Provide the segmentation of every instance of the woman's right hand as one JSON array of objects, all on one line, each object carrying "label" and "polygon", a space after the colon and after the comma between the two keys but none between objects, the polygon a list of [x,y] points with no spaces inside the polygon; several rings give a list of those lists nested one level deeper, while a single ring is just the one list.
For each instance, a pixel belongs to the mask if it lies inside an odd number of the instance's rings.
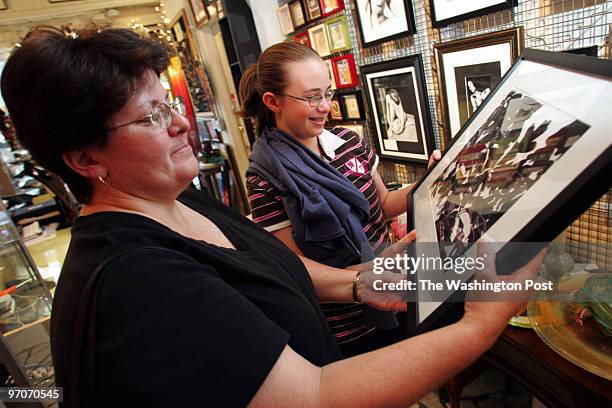
[{"label": "woman's right hand", "polygon": [[526,280],[536,280],[545,256],[547,252],[546,248],[540,251],[533,259],[510,275],[504,276],[497,275],[495,265],[495,254],[491,244],[484,242],[478,242],[477,256],[484,258],[485,267],[482,272],[477,273],[475,277],[478,281],[497,282],[505,281],[509,283],[522,283],[523,290],[503,291],[498,293],[490,292],[468,292],[464,308],[464,315],[461,321],[477,328],[492,341],[498,337],[504,329],[508,321],[523,310],[533,291],[524,289]]}]

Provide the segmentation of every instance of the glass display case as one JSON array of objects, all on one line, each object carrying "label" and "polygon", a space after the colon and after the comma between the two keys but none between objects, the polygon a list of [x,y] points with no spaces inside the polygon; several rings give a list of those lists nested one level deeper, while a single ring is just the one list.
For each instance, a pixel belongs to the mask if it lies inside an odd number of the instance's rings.
[{"label": "glass display case", "polygon": [[[54,284],[43,280],[23,242],[5,207],[0,204],[0,359],[6,371],[1,379],[0,387],[18,386],[23,387],[47,387],[54,386],[54,374],[51,355],[49,329],[52,298],[50,291]],[[40,404],[29,405],[42,407],[52,405],[40,400]]]}]

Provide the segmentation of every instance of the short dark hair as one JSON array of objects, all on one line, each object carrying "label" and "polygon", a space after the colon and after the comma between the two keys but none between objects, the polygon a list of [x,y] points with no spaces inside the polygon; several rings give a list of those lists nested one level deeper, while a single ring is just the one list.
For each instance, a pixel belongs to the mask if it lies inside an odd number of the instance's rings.
[{"label": "short dark hair", "polygon": [[152,69],[158,76],[168,65],[168,53],[162,45],[151,39],[146,39],[129,29],[112,29],[100,30],[92,27],[70,33],[51,27],[40,27],[29,32],[19,47],[14,50],[6,63],[1,80],[2,94],[21,143],[31,154],[34,160],[44,167],[60,176],[68,185],[78,200],[87,203],[92,195],[90,182],[69,168],[62,159],[63,154],[83,147],[104,145],[107,139],[109,118],[123,108],[132,96],[143,84],[145,71]]}]

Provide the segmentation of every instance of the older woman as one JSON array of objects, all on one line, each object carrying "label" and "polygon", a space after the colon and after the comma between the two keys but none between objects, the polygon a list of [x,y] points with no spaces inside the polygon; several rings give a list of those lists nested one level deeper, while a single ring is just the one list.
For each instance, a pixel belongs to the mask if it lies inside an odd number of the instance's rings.
[{"label": "older woman", "polygon": [[[386,406],[408,404],[462,368],[490,346],[518,305],[509,303],[467,304],[464,318],[456,324],[344,362],[319,309],[319,302],[349,302],[355,289],[363,300],[371,293],[366,287],[354,286],[353,271],[320,272],[326,267],[307,260],[303,261],[273,236],[207,196],[185,190],[199,169],[188,143],[189,122],[182,115],[182,101],[170,101],[157,76],[169,63],[162,46],[123,29],[84,31],[72,36],[50,29],[32,31],[7,61],[2,79],[2,92],[22,143],[38,162],[61,176],[85,205],[72,230],[72,239],[54,299],[51,337],[57,384],[64,387],[65,406],[251,406],[255,407]],[[541,256],[518,272],[518,278],[535,275]],[[391,298],[373,299],[370,303],[388,309],[400,308]],[[105,264],[93,288],[88,285],[91,274]],[[324,281],[309,279],[309,270],[313,276],[326,276]]]}]

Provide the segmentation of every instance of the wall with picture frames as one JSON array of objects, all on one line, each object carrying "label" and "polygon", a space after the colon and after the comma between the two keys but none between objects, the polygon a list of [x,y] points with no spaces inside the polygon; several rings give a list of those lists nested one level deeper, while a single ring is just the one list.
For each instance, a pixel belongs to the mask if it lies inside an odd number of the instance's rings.
[{"label": "wall with picture frames", "polygon": [[[384,147],[377,138],[381,131],[372,108],[375,104],[366,103],[368,88],[364,81],[363,67],[386,63],[414,55],[420,55],[426,102],[423,107],[423,116],[429,119],[429,127],[435,148],[443,149],[465,118],[460,117],[467,113],[459,111],[445,100],[447,91],[444,79],[445,53],[466,50],[480,42],[484,46],[499,46],[506,41],[514,59],[523,47],[551,51],[572,52],[604,58],[612,58],[612,0],[544,0],[470,1],[466,13],[446,14],[445,5],[459,3],[446,0],[390,0],[390,4],[403,4],[408,6],[414,26],[402,34],[378,41],[365,41],[359,13],[364,14],[364,4],[384,3],[376,0],[341,0],[333,1],[319,0],[319,4],[343,3],[342,9],[333,14],[308,21],[288,35],[288,40],[293,40],[295,35],[341,15],[346,16],[351,43],[350,49],[324,58],[331,59],[340,55],[353,54],[359,82],[349,89],[339,89],[337,93],[361,91],[364,100],[365,118],[357,121],[341,121],[339,125],[354,124],[363,126],[364,137],[377,149],[381,159],[379,170],[385,182],[412,183],[425,173],[425,166],[384,154]],[[581,262],[594,262],[601,268],[612,270],[612,217],[612,193],[608,192],[568,229],[567,241],[573,255]],[[278,0],[279,7],[296,1]],[[487,6],[482,10],[476,10],[479,3]],[[465,99],[466,109],[469,115],[470,103]],[[304,5],[314,0],[302,0]],[[461,103],[461,95],[457,90],[457,96]],[[453,124],[453,110],[457,117]],[[488,7],[494,3],[503,3]]]}]

